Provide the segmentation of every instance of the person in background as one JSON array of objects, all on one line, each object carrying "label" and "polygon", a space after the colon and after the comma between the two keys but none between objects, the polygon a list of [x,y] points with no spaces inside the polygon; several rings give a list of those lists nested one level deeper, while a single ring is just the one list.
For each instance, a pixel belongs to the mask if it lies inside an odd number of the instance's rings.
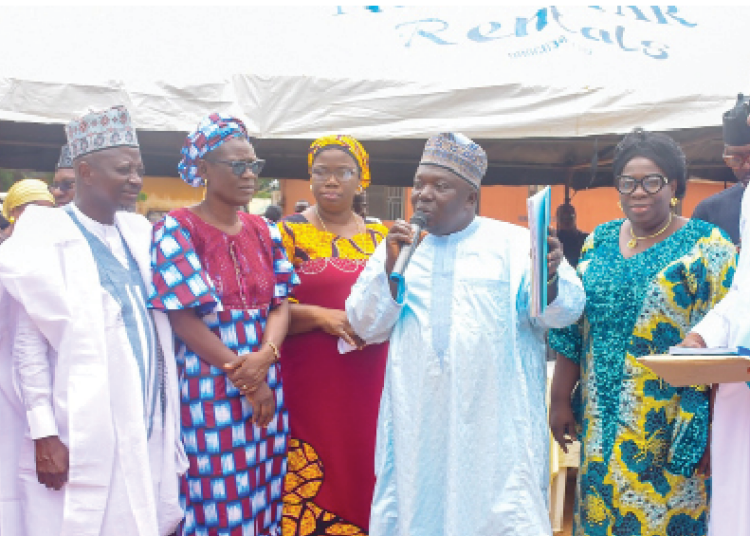
[{"label": "person in background", "polygon": [[75,199],[75,183],[76,179],[69,147],[67,144],[62,147],[54,175],[49,190],[55,198],[55,202],[58,207],[62,207]]},{"label": "person in background", "polygon": [[10,227],[10,222],[1,215],[0,216],[0,245],[8,236],[7,232],[9,231]]},{"label": "person in background", "polygon": [[299,213],[304,212],[308,207],[309,209],[310,203],[306,200],[298,200],[295,204],[294,211],[295,213]]},{"label": "person in background", "polygon": [[531,317],[531,272],[529,230],[475,215],[481,181],[488,167],[485,151],[465,136],[451,133],[430,137],[415,176],[411,199],[414,210],[426,214],[426,234],[413,254],[400,285],[388,281],[401,247],[418,239],[407,222],[398,220],[370,259],[346,302],[347,316],[355,334],[368,344],[390,341],[385,384],[379,413],[375,462],[376,482],[370,525],[370,536],[551,535],[547,490],[549,482],[549,444],[546,424],[544,332],[548,326],[562,327],[575,322],[583,311],[585,298],[580,281],[564,259],[559,241],[551,234],[548,241],[548,304],[542,315]]},{"label": "person in background", "polygon": [[[302,283],[295,289],[292,300],[290,333],[282,350],[282,368],[292,436],[289,457],[289,472],[286,483],[283,529],[284,536],[299,536],[335,534],[360,535],[367,533],[374,485],[373,467],[377,413],[383,385],[387,348],[385,344],[365,346],[349,325],[344,308],[345,301],[365,264],[388,231],[380,224],[367,222],[353,210],[353,199],[364,192],[370,182],[368,155],[359,142],[350,136],[324,136],[310,146],[308,162],[315,205],[298,214],[287,217],[280,224],[284,244]],[[338,348],[345,341],[351,351],[342,354]]]},{"label": "person in background", "polygon": [[356,194],[354,198],[353,204],[353,208],[354,212],[364,219],[365,223],[373,223],[382,224],[382,221],[380,219],[368,216],[368,209],[367,195],[365,190],[360,194]]},{"label": "person in background", "polygon": [[281,219],[282,215],[282,211],[280,207],[276,205],[269,205],[266,209],[264,213],[264,217],[268,220],[273,223],[277,223]]},{"label": "person in background", "polygon": [[716,225],[725,231],[736,246],[740,247],[740,216],[742,199],[750,177],[750,127],[747,123],[748,111],[750,107],[750,101],[740,93],[734,108],[724,113],[723,118],[724,160],[727,166],[731,168],[737,180],[737,184],[705,199],[698,204],[692,214],[692,218],[699,219]]},{"label": "person in background", "polygon": [[572,204],[568,201],[557,207],[556,213],[557,233],[558,238],[562,244],[565,258],[572,267],[576,268],[581,253],[581,249],[588,234],[578,229],[576,223],[576,211]]},{"label": "person in background", "polygon": [[676,216],[672,211],[686,191],[687,165],[682,149],[668,136],[637,129],[626,136],[615,149],[613,164],[614,183],[625,218],[600,224],[586,240],[577,269],[586,291],[586,312],[576,325],[549,331],[549,346],[558,353],[551,392],[550,425],[554,437],[565,451],[572,437],[580,436],[581,452],[573,536],[604,536],[654,534],[704,536],[707,530],[708,506],[707,476],[708,469],[709,391],[706,386],[672,388],[635,359],[645,355],[667,353],[727,293],[735,270],[735,248],[719,228],[703,221]]},{"label": "person in background", "polygon": [[[29,205],[0,254],[0,450],[3,536],[98,535],[166,536],[172,534],[183,516],[179,501],[178,475],[185,470],[185,456],[179,438],[179,399],[171,330],[166,315],[147,312],[145,300],[150,274],[151,225],[141,216],[116,212],[120,204],[136,199],[142,185],[143,166],[136,136],[128,111],[120,105],[100,112],[91,112],[65,126],[78,181],[75,201],[59,209]],[[52,198],[44,183],[38,190]]]},{"label": "person in background", "polygon": [[[729,536],[750,534],[750,458],[750,386],[743,382],[716,384],[711,430],[711,504],[709,533],[713,536]],[[739,346],[750,348],[750,250],[741,249],[737,270],[730,290],[726,297],[703,318],[687,335],[680,346],[699,348],[735,348]],[[750,196],[744,195],[742,199],[740,231],[741,238],[750,236]],[[745,125],[750,119],[750,107],[745,106],[743,111],[738,110],[739,119],[744,115]]]},{"label": "person in background", "polygon": [[179,170],[181,178],[193,187],[205,186],[205,199],[196,205],[172,211],[154,227],[152,254],[153,285],[148,307],[167,312],[177,338],[177,358],[182,396],[182,438],[190,463],[180,489],[186,517],[178,532],[180,536],[252,534],[258,536],[279,535],[288,437],[288,420],[279,365],[279,350],[287,332],[289,317],[287,296],[298,280],[286,256],[277,227],[266,219],[238,210],[251,202],[264,161],[257,157],[242,120],[216,112],[202,120],[184,143]]},{"label": "person in background", "polygon": [[48,185],[43,181],[36,179],[24,179],[13,184],[8,191],[2,206],[2,216],[10,224],[4,232],[8,238],[12,234],[15,224],[19,219],[29,205],[35,205],[49,207],[55,206],[55,201],[48,189]]}]

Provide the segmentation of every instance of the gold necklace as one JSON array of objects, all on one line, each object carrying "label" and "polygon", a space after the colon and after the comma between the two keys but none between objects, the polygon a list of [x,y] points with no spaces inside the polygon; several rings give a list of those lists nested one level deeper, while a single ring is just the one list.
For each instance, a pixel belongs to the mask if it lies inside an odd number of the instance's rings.
[{"label": "gold necklace", "polygon": [[672,223],[673,215],[670,211],[668,221],[666,225],[661,229],[657,232],[653,234],[641,237],[636,236],[633,230],[632,223],[630,229],[631,240],[627,241],[627,246],[633,250],[637,245],[639,240],[644,240],[654,238],[664,233],[671,224]]},{"label": "gold necklace", "polygon": [[[322,226],[324,231],[329,234],[334,234],[329,232],[324,221],[319,212],[318,206],[315,204],[314,208],[316,216]],[[374,247],[371,251],[367,251],[363,244],[362,250],[366,256],[371,256],[374,251]],[[366,227],[364,224],[364,219],[363,219],[361,235],[362,233],[367,240]],[[353,211],[351,216],[354,217],[357,224],[358,231],[360,228],[359,222],[356,219]],[[353,243],[356,244],[353,238],[349,240]]]}]

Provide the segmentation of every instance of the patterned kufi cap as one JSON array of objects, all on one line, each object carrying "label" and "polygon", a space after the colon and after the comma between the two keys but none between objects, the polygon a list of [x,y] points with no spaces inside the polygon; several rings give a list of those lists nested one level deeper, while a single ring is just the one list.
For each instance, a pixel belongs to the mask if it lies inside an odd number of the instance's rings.
[{"label": "patterned kufi cap", "polygon": [[723,114],[723,137],[725,145],[736,146],[744,146],[750,144],[750,127],[747,123],[750,106],[750,102],[743,94],[739,94],[735,106]]},{"label": "patterned kufi cap", "polygon": [[40,201],[47,201],[54,204],[54,198],[50,192],[47,183],[37,179],[24,179],[12,185],[8,191],[2,206],[2,214],[4,218],[10,219],[11,215],[11,211],[17,207],[33,202]]},{"label": "patterned kufi cap", "polygon": [[182,180],[194,187],[203,186],[203,180],[198,173],[197,161],[202,158],[209,152],[215,149],[231,138],[238,137],[250,140],[246,127],[240,119],[220,113],[213,113],[202,120],[195,131],[188,135],[181,151],[183,157],[178,166],[178,171]]},{"label": "patterned kufi cap", "polygon": [[468,182],[477,189],[481,186],[481,182],[487,170],[488,162],[485,151],[477,144],[467,137],[459,133],[441,133],[428,139],[419,165],[434,165],[451,171]]},{"label": "patterned kufi cap", "polygon": [[120,146],[139,147],[135,131],[128,111],[122,104],[103,111],[94,111],[68,123],[65,127],[71,159],[75,160],[83,155]]},{"label": "patterned kufi cap", "polygon": [[352,156],[357,164],[361,173],[360,181],[360,185],[364,190],[369,186],[371,179],[369,164],[369,156],[359,141],[348,135],[328,135],[317,139],[312,144],[308,153],[308,171],[311,171],[314,160],[317,155],[326,148],[335,147],[340,148]]},{"label": "patterned kufi cap", "polygon": [[57,170],[62,169],[73,169],[73,164],[69,147],[67,144],[62,146],[60,153],[59,159],[56,168]]}]

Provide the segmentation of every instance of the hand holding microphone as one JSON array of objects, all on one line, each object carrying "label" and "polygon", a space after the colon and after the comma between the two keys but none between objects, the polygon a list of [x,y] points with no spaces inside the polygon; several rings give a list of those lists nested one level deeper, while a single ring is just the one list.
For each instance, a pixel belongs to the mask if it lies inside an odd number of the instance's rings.
[{"label": "hand holding microphone", "polygon": [[397,282],[401,280],[411,257],[419,242],[420,235],[423,228],[426,227],[426,218],[423,213],[417,212],[412,217],[409,224],[402,220],[397,220],[391,228],[386,238],[387,253],[386,264],[386,270],[391,281]]}]

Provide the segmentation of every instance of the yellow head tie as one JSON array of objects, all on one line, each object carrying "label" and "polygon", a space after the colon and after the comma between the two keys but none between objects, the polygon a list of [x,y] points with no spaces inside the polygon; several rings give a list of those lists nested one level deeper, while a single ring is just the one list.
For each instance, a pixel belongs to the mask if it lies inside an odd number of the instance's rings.
[{"label": "yellow head tie", "polygon": [[311,170],[314,159],[323,149],[333,146],[339,146],[354,158],[361,172],[360,185],[364,189],[368,187],[371,179],[369,165],[369,156],[361,144],[353,137],[346,135],[330,135],[319,138],[313,142],[309,150],[308,157],[308,170]]},{"label": "yellow head tie", "polygon": [[12,185],[7,194],[2,206],[2,212],[3,216],[10,221],[11,212],[16,208],[32,202],[43,201],[47,201],[54,204],[54,198],[50,192],[46,183],[37,179],[24,179]]}]

